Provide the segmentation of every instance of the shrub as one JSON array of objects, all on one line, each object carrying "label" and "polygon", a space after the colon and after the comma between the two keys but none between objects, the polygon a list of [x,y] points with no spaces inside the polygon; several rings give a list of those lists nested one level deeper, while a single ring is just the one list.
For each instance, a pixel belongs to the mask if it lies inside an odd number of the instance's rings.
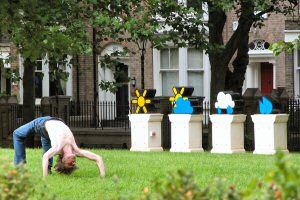
[{"label": "shrub", "polygon": [[41,190],[35,187],[35,181],[30,174],[24,165],[19,165],[21,166],[16,167],[6,158],[0,158],[0,200],[21,200],[36,199],[55,200],[56,198],[49,195],[45,193],[39,191],[46,191],[46,185],[41,186],[45,189]]},{"label": "shrub", "polygon": [[300,172],[299,167],[292,164],[290,160],[288,155],[284,155],[283,153],[278,153],[276,157],[276,170],[275,170],[271,172],[267,175],[266,179],[268,182],[265,193],[265,199],[270,199],[299,200],[300,198]]},{"label": "shrub", "polygon": [[194,182],[193,177],[193,173],[189,172],[186,172],[182,170],[177,171],[172,173],[169,173],[166,179],[162,180],[155,181],[154,186],[153,193],[148,188],[144,188],[144,194],[142,195],[142,199],[151,200],[171,199],[174,200],[191,200],[195,199],[199,200],[218,199],[222,199],[235,200],[240,199],[240,194],[233,185],[228,185],[226,180],[220,179],[216,179],[211,182],[206,188],[201,188]]}]

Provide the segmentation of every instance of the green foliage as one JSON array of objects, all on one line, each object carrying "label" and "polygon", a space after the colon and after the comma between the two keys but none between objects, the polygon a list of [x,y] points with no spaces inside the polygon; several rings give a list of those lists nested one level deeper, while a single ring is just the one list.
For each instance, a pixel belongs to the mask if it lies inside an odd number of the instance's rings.
[{"label": "green foliage", "polygon": [[283,52],[287,52],[292,53],[295,48],[298,48],[299,43],[299,41],[300,43],[299,38],[298,39],[292,42],[287,42],[281,41],[276,43],[272,43],[269,48],[272,52],[273,50],[273,54],[277,56],[281,53]]},{"label": "green foliage", "polygon": [[192,173],[181,170],[171,173],[164,179],[156,180],[154,184],[154,188],[152,192],[148,187],[145,187],[141,199],[153,200],[168,199],[177,199],[184,200],[201,199],[205,200],[212,199],[220,199],[237,200],[241,198],[241,193],[232,185],[229,186],[225,180],[221,179],[215,179],[205,188],[199,187],[197,183],[193,180],[194,174]]},{"label": "green foliage", "polygon": [[103,90],[107,92],[116,93],[118,89],[121,85],[122,84],[120,84],[115,81],[105,81],[101,80],[100,84],[99,82],[99,87]]},{"label": "green foliage", "polygon": [[48,188],[44,185],[42,189],[36,186],[35,182],[41,180],[35,180],[31,174],[28,171],[24,165],[21,165],[17,167],[13,166],[13,164],[6,159],[2,157],[0,161],[0,200],[12,200],[16,199],[20,200],[37,199],[53,200],[57,199],[46,193]]},{"label": "green foliage", "polygon": [[275,197],[275,199],[280,199],[289,200],[300,199],[300,171],[299,167],[292,164],[291,161],[287,155],[286,157],[283,153],[279,153],[278,155],[277,153],[276,166],[277,166],[276,170],[269,173],[266,179],[268,181],[268,185],[266,189],[266,198],[264,199],[272,199],[269,197]]},{"label": "green foliage", "polygon": [[130,80],[130,79],[125,72],[116,67],[119,63],[120,65],[120,57],[126,56],[127,55],[129,50],[126,48],[124,48],[124,50],[122,52],[116,51],[109,55],[105,54],[107,55],[102,56],[100,60],[101,66],[102,68],[106,68],[110,69],[113,73],[114,80],[112,81],[107,81],[101,80],[100,84],[99,82],[99,87],[103,90],[107,92],[110,91],[108,92],[116,93],[119,87],[120,88],[124,83],[128,83]]},{"label": "green foliage", "polygon": [[18,51],[24,58],[28,58],[34,61],[39,58],[44,57],[47,53],[49,57],[62,58],[65,54],[73,55],[79,53],[90,53],[91,49],[89,43],[89,36],[85,29],[84,18],[85,6],[80,1],[68,0],[51,1],[37,0],[17,1],[1,0],[0,18],[1,33],[8,36],[9,40],[16,45]]}]

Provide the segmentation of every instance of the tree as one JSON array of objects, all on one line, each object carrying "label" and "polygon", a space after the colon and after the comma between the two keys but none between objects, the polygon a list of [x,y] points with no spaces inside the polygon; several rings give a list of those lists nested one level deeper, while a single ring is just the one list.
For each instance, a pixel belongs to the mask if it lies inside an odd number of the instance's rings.
[{"label": "tree", "polygon": [[[96,8],[98,20],[102,23],[95,23],[96,26],[105,28],[99,28],[101,34],[109,32],[108,30],[113,30],[109,36],[120,41],[127,41],[134,42],[138,47],[141,57],[141,65],[142,89],[144,86],[143,80],[144,68],[144,56],[148,42],[153,47],[160,48],[170,41],[179,47],[190,46],[206,50],[209,55],[211,67],[211,101],[214,102],[219,91],[226,90],[232,90],[241,94],[247,66],[249,62],[248,51],[249,36],[248,34],[252,26],[262,27],[264,20],[262,16],[265,14],[277,13],[288,14],[292,12],[298,1],[294,0],[231,0],[189,0],[187,1],[190,6],[184,6],[176,1],[170,0],[161,1],[159,0],[151,0],[139,1],[133,0],[124,2],[118,1],[103,0],[101,1],[93,1],[102,6]],[[238,18],[238,25],[237,29],[226,43],[223,38],[223,32],[227,17],[230,12],[235,12]],[[208,5],[209,22],[203,21],[203,4]],[[231,61],[233,66],[233,71],[230,71],[228,66]],[[107,29],[107,23],[115,26]]]},{"label": "tree", "polygon": [[[182,47],[188,46],[189,42],[187,41],[193,41],[193,44],[199,48],[203,48],[207,46],[207,38],[205,26],[202,21],[203,17],[203,10],[197,8],[197,13],[192,9],[176,2],[173,0],[167,0],[163,1],[159,0],[146,0],[142,1],[136,0],[124,1],[102,0],[93,0],[92,13],[92,23],[97,32],[97,44],[109,39],[120,42],[131,42],[137,46],[137,52],[131,52],[134,53],[139,53],[141,65],[141,88],[144,89],[144,76],[145,56],[147,48],[160,48],[166,45],[167,42],[173,42],[173,44]],[[104,88],[116,88],[109,84],[115,84],[111,82],[104,85]],[[101,45],[98,49],[102,49]]]},{"label": "tree", "polygon": [[[219,47],[218,51],[211,49],[208,50],[210,61],[212,74],[211,81],[211,102],[215,101],[218,92],[224,90],[232,90],[241,94],[247,66],[249,62],[248,50],[249,36],[248,34],[252,26],[262,27],[264,20],[262,16],[265,14],[273,14],[281,13],[286,15],[291,13],[299,1],[291,0],[287,1],[283,0],[262,0],[258,1],[252,0],[212,1],[207,1],[209,14],[209,20],[208,24],[209,30],[209,40],[210,46]],[[230,38],[228,42],[224,44],[222,33],[226,22],[227,14],[233,7],[238,17],[238,25],[237,29]],[[232,59],[233,61],[233,71],[229,70],[228,65]]]},{"label": "tree", "polygon": [[48,58],[54,58],[58,61],[61,61],[65,55],[74,55],[80,53],[86,53],[90,51],[89,37],[85,28],[84,17],[86,5],[82,1],[70,0],[59,0],[55,1],[37,0],[2,0],[0,10],[0,21],[1,33],[7,36],[11,42],[15,45],[19,53],[24,60],[23,64],[24,66],[23,84],[24,90],[23,97],[23,119],[25,123],[35,118],[35,85],[34,81],[35,75],[35,61],[39,58],[44,58],[47,54]]}]

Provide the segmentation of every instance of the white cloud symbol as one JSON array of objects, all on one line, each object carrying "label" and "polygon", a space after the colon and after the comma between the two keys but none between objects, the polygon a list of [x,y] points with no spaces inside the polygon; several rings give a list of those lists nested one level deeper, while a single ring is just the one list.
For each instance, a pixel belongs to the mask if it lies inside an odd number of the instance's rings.
[{"label": "white cloud symbol", "polygon": [[229,106],[234,109],[235,103],[232,99],[231,95],[230,94],[226,94],[222,92],[219,92],[217,96],[217,102],[215,104],[215,108],[227,109],[228,105]]}]

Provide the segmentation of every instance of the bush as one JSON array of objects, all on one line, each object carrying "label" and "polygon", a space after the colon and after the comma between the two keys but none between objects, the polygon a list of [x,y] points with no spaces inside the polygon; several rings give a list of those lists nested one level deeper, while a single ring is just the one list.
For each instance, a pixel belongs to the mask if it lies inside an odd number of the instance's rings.
[{"label": "bush", "polygon": [[268,182],[265,193],[265,199],[270,199],[299,200],[300,198],[300,172],[299,167],[292,164],[287,155],[282,154],[284,153],[280,153],[275,157],[277,157],[276,162],[276,170],[275,170],[271,172],[267,175],[266,179]]},{"label": "bush", "polygon": [[235,200],[240,199],[240,194],[233,185],[228,185],[225,180],[217,179],[213,180],[209,186],[205,188],[201,188],[194,182],[193,177],[193,173],[189,172],[186,172],[182,170],[179,170],[173,173],[169,173],[166,179],[164,180],[155,181],[154,186],[154,191],[152,192],[147,188],[144,189],[144,193],[141,198],[148,200],[160,200],[164,199],[181,200],[191,200],[195,199],[200,200],[216,199],[220,199]]},{"label": "bush", "polygon": [[33,179],[28,171],[24,165],[22,165],[15,167],[8,159],[4,158],[0,158],[0,200],[21,200],[36,199],[55,200],[56,198],[49,195],[40,191],[47,191],[45,185],[43,185],[44,189],[39,191],[34,182],[38,181]]}]

